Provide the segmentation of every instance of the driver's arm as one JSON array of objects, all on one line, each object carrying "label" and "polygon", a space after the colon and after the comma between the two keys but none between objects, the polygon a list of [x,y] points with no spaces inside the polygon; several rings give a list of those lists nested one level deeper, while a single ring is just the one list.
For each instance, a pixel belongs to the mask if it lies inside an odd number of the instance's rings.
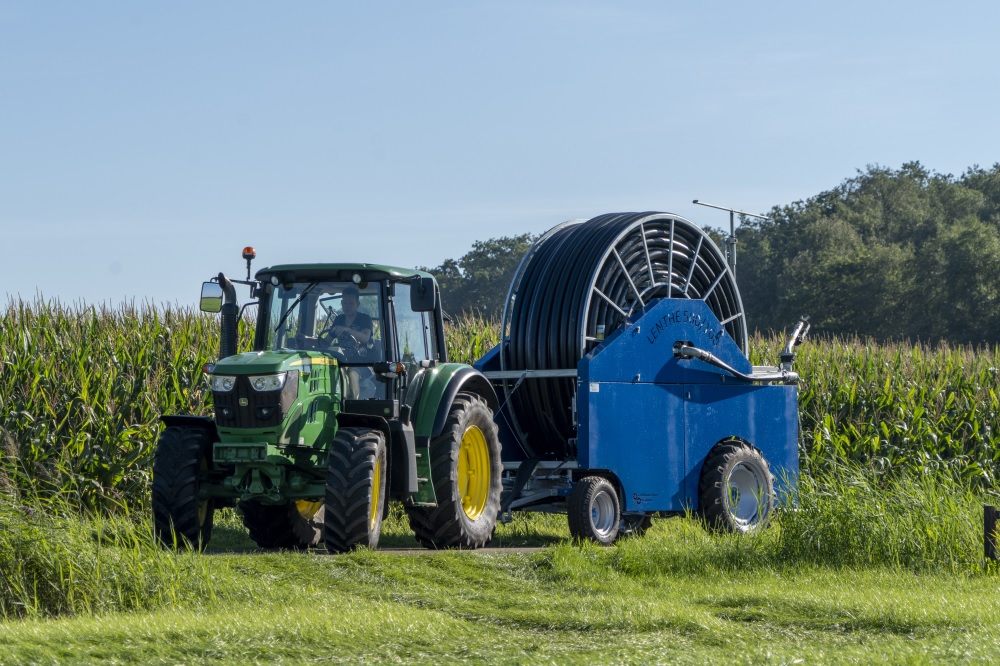
[{"label": "driver's arm", "polygon": [[373,334],[372,319],[366,316],[363,322],[365,327],[359,330],[353,330],[346,326],[335,327],[336,334],[345,334],[349,336],[359,344],[363,345],[367,345]]},{"label": "driver's arm", "polygon": [[361,345],[366,345],[372,337],[372,330],[368,328],[354,332],[356,333],[355,337]]},{"label": "driver's arm", "polygon": [[353,330],[346,326],[334,326],[334,332],[338,335],[346,335],[350,337],[360,344],[367,344],[372,335],[372,331],[369,327],[361,330]]}]

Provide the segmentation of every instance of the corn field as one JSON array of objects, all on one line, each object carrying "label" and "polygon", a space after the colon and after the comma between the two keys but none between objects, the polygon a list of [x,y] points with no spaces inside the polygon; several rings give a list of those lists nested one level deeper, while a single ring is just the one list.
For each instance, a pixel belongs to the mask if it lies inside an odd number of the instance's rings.
[{"label": "corn field", "polygon": [[[801,346],[795,365],[802,378],[799,401],[802,436],[801,464],[815,472],[829,471],[845,461],[863,463],[881,472],[908,471],[930,475],[940,470],[958,474],[973,487],[992,487],[1000,470],[1000,434],[994,426],[1000,410],[997,379],[1000,356],[999,348],[899,343],[874,343],[868,339],[813,339]],[[757,337],[750,341],[753,363],[776,362],[782,340]]]},{"label": "corn field", "polygon": [[105,307],[69,307],[47,302],[11,302],[0,320],[0,486],[9,493],[69,497],[86,511],[124,509],[143,501],[148,489],[153,447],[159,430],[158,416],[165,413],[205,414],[209,397],[201,368],[218,353],[218,321],[190,310],[124,305],[115,310]]},{"label": "corn field", "polygon": [[[0,486],[6,494],[39,498],[59,496],[91,513],[111,513],[145,508],[160,414],[209,414],[211,397],[201,368],[218,354],[218,319],[191,309],[128,305],[117,307],[67,307],[55,302],[10,302],[0,318]],[[834,472],[841,463],[863,464],[884,473],[951,471],[973,487],[992,487],[1000,466],[1000,435],[993,426],[998,412],[997,369],[1000,365],[1000,350],[904,343],[876,344],[865,339],[811,339],[801,347],[795,366],[801,377],[802,468],[815,474]],[[499,323],[468,317],[448,324],[447,338],[450,360],[472,363],[498,342]],[[756,364],[775,364],[783,341],[778,337],[756,337],[751,340],[751,361]],[[242,324],[240,349],[250,348],[251,326]]]}]

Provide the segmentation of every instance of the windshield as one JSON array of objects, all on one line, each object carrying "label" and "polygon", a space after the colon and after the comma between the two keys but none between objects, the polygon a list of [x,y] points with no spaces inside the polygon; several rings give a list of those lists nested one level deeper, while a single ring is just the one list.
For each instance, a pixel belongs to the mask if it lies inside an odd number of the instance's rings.
[{"label": "windshield", "polygon": [[382,341],[380,284],[372,284],[361,288],[349,282],[311,281],[275,286],[268,297],[269,301],[266,348],[270,350],[314,350],[332,352],[347,363],[369,364],[384,360]]}]

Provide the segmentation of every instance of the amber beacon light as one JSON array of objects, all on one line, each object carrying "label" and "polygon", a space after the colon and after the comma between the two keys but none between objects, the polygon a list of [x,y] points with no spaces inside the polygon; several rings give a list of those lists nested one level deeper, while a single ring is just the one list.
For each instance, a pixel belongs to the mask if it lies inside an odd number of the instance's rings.
[{"label": "amber beacon light", "polygon": [[247,264],[247,280],[249,281],[251,278],[251,264],[252,260],[256,257],[256,252],[252,246],[245,246],[242,251],[242,257],[246,260]]}]

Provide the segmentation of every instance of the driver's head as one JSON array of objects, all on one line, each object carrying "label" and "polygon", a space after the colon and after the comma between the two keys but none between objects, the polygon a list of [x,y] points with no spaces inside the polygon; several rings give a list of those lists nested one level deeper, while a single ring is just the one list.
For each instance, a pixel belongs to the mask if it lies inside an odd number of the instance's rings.
[{"label": "driver's head", "polygon": [[353,311],[357,309],[359,302],[359,290],[353,286],[349,286],[342,291],[342,303],[345,309],[348,310]]}]

